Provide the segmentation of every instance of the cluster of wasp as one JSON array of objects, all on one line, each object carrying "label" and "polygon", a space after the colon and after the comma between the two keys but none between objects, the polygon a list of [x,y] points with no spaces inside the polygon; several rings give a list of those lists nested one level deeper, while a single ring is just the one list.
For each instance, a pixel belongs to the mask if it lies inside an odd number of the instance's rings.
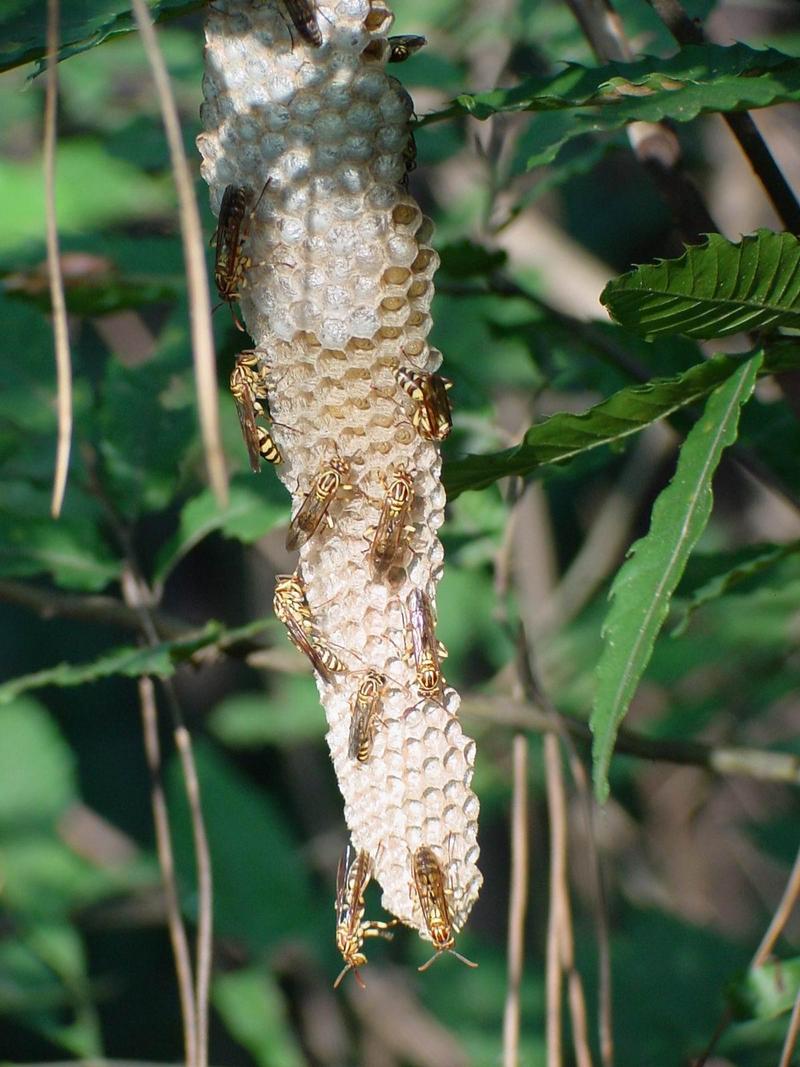
[{"label": "cluster of wasp", "polygon": [[[346,964],[335,983],[336,987],[351,969],[361,984],[358,968],[364,965],[363,939],[374,936],[391,937],[391,928],[399,922],[365,921],[365,891],[375,868],[370,854],[348,846],[338,866],[336,901],[336,942]],[[246,253],[251,221],[270,182],[268,178],[259,196],[244,186],[228,185],[222,197],[215,237],[215,283],[221,299],[231,307],[237,327],[243,329],[233,309],[253,262]],[[251,466],[258,473],[262,461],[278,465],[284,458],[269,429],[258,421],[271,422],[269,403],[269,369],[258,348],[240,352],[229,380]],[[374,581],[392,581],[391,570],[402,562],[415,529],[410,520],[415,498],[413,472],[400,465],[382,483],[384,491],[377,522],[369,540],[367,562]],[[278,575],[274,595],[274,610],[293,643],[307,658],[326,683],[351,670],[316,627],[301,574]],[[451,952],[468,965],[475,966],[454,951],[455,937],[446,875],[432,848],[424,844],[409,856],[414,890],[436,953],[420,970],[425,970],[442,952]],[[408,641],[407,657],[414,669],[419,698],[444,702],[444,683],[440,662],[447,652],[435,636],[435,615],[429,595],[414,588],[403,605]],[[436,443],[445,440],[453,429],[448,393],[452,383],[442,376],[399,363],[392,370],[398,387],[412,406],[411,423],[420,436]],[[330,512],[334,501],[352,490],[350,462],[336,453],[323,463],[289,525],[285,547],[295,551],[316,535],[322,523],[333,524]],[[347,757],[363,764],[370,759],[376,734],[384,721],[381,716],[389,681],[385,674],[368,668],[353,699]],[[310,46],[321,47],[322,39],[314,0],[283,0],[295,28]],[[422,37],[407,35],[389,38],[388,62],[404,61],[426,42]],[[414,144],[412,135],[404,155],[407,171],[414,165]]]}]

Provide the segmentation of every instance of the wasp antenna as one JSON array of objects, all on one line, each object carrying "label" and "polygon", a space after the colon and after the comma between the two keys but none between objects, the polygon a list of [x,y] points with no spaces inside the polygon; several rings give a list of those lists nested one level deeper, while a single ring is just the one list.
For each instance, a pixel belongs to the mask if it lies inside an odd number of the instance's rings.
[{"label": "wasp antenna", "polygon": [[474,969],[478,968],[479,964],[468,959],[458,952],[453,949],[449,949],[449,953],[456,957],[456,958],[467,966]]},{"label": "wasp antenna", "polygon": [[439,950],[424,964],[418,967],[418,972],[424,972],[438,959],[441,954],[441,950]]},{"label": "wasp antenna", "polygon": [[246,332],[244,326],[241,322],[237,316],[233,306],[233,301],[227,301],[231,311],[233,321],[235,326],[241,332]]},{"label": "wasp antenna", "polygon": [[352,968],[350,964],[347,964],[341,971],[336,979],[333,984],[333,988],[336,989],[338,988],[345,976]]},{"label": "wasp antenna", "polygon": [[260,203],[267,188],[271,182],[272,178],[270,175],[266,180],[258,197],[251,211],[251,216],[254,214]]}]

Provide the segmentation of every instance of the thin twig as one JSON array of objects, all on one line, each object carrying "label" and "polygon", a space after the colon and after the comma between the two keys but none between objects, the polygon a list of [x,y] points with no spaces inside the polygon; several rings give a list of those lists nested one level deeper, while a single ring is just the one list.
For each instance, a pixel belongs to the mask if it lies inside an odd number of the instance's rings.
[{"label": "thin twig", "polygon": [[166,915],[176,968],[183,1024],[185,1061],[188,1067],[197,1065],[197,1018],[192,976],[192,969],[185,927],[181,916],[168,816],[162,781],[162,772],[155,697],[152,678],[142,676],[138,683],[147,762],[151,780],[151,800],[156,836],[157,849],[164,888]]},{"label": "thin twig", "polygon": [[208,1061],[209,999],[212,959],[212,941],[213,933],[211,857],[203,818],[198,778],[193,753],[190,734],[181,722],[180,709],[171,686],[167,686],[175,724],[174,738],[181,762],[190,812],[198,882],[198,919],[196,948],[195,989],[197,1012],[197,1057],[198,1067],[207,1067]]},{"label": "thin twig", "polygon": [[[751,960],[750,968],[754,969],[763,966],[767,961],[800,898],[800,851],[799,849],[780,901],[765,933]],[[725,1009],[711,1038],[702,1054],[695,1062],[693,1067],[703,1067],[732,1020],[730,1009]],[[794,1021],[794,1010],[784,1049],[790,1047],[788,1043]],[[791,1047],[796,1039],[796,1032]]]},{"label": "thin twig", "polygon": [[59,0],[47,0],[47,45],[43,159],[44,174],[47,263],[53,324],[57,378],[57,408],[58,430],[53,488],[51,502],[51,514],[57,519],[62,509],[68,475],[72,433],[72,375],[67,312],[61,268],[57,221],[56,192],[56,159],[58,80]]},{"label": "thin twig", "polygon": [[524,960],[524,935],[529,873],[528,851],[527,772],[527,737],[519,734],[513,738],[512,753],[512,771],[513,775],[511,829],[511,883],[509,905],[508,951],[508,985],[504,1012],[503,1035],[503,1067],[517,1067],[519,1060],[520,992]]},{"label": "thin twig", "polygon": [[[0,579],[0,601],[16,605],[36,613],[43,619],[60,617],[138,632],[142,629],[140,614],[116,598],[112,596],[69,594],[11,579]],[[189,636],[194,628],[173,616],[157,611],[151,613],[159,637],[163,640],[174,640]]]},{"label": "thin twig", "polygon": [[131,0],[133,9],[156,87],[170,153],[178,198],[182,241],[188,284],[189,309],[200,422],[210,483],[220,506],[226,506],[228,498],[227,478],[221,441],[217,397],[216,371],[209,290],[201,225],[190,172],[184,149],[179,114],[167,71],[145,0]]},{"label": "thin twig", "polygon": [[[202,811],[199,784],[190,736],[184,725],[181,709],[170,681],[165,679],[162,683],[167,697],[172,723],[174,741],[181,760],[184,786],[192,824],[198,899],[198,920],[196,946],[192,1019],[193,1023],[195,1058],[190,1061],[190,1067],[208,1067],[208,999],[210,979],[213,927],[213,893],[210,856]],[[139,612],[144,633],[149,644],[156,644],[158,639],[150,608],[151,593],[139,571],[133,551],[129,549],[127,566],[122,577],[122,587],[127,603]]]},{"label": "thin twig", "polygon": [[[760,749],[716,746],[700,742],[648,738],[624,727],[618,735],[616,750],[621,753],[655,761],[702,767],[721,775],[734,775],[800,786],[800,757],[790,753],[765,751]],[[553,728],[552,721],[541,705],[517,701],[505,696],[467,696],[462,702],[462,714],[515,728],[528,729],[540,733]],[[566,730],[579,742],[591,745],[592,735],[587,722],[560,711],[559,716]]]},{"label": "thin twig", "polygon": [[[748,111],[723,114],[723,119],[738,142],[783,224],[790,233],[800,234],[800,204],[773,157]],[[704,44],[708,39],[699,23],[689,17],[679,0],[649,0],[651,5],[675,40],[681,45]]]},{"label": "thin twig", "polygon": [[546,956],[546,993],[547,997],[546,1018],[547,1067],[562,1067],[563,1060],[562,1043],[562,1013],[561,1002],[562,968],[560,924],[562,920],[562,911],[559,898],[562,891],[563,880],[560,874],[560,867],[566,868],[566,812],[554,784],[552,767],[554,762],[560,760],[557,737],[549,731],[544,737],[544,748],[548,805],[550,852],[549,902]]},{"label": "thin twig", "polygon": [[566,975],[574,1053],[578,1067],[593,1067],[589,1043],[585,1000],[581,978],[574,961],[574,945],[567,868],[568,843],[567,832],[566,795],[561,759],[560,744],[557,732],[551,731],[545,735],[544,750],[549,818],[551,825],[551,878],[556,879],[556,886],[551,881],[551,907],[556,909],[556,927],[561,964]]},{"label": "thin twig", "polygon": [[767,929],[753,957],[750,967],[759,967],[763,965],[771,954],[775,944],[783,931],[800,897],[800,851],[799,849],[780,901]]},{"label": "thin twig", "polygon": [[800,1031],[800,988],[795,998],[790,1020],[781,1055],[779,1067],[790,1067],[793,1054]]},{"label": "thin twig", "polygon": [[603,1067],[613,1067],[614,1057],[611,956],[606,894],[601,863],[594,831],[594,803],[588,775],[571,738],[559,720],[559,732],[568,754],[570,768],[584,816],[589,854],[589,865],[593,886],[594,915],[598,952],[598,1034]]},{"label": "thin twig", "polygon": [[612,1012],[611,958],[605,890],[599,853],[594,831],[594,802],[588,776],[563,717],[544,691],[534,671],[534,651],[524,627],[520,626],[517,638],[517,673],[527,700],[543,708],[551,730],[557,733],[565,747],[585,824],[585,830],[589,854],[589,864],[592,880],[595,925],[598,948],[598,1032],[603,1067],[613,1067],[614,1051]]}]

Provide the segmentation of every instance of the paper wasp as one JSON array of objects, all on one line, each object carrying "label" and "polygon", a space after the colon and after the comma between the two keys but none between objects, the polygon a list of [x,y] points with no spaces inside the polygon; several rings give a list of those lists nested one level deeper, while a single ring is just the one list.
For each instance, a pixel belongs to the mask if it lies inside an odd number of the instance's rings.
[{"label": "paper wasp", "polygon": [[349,844],[339,862],[337,874],[336,903],[336,944],[346,964],[333,984],[336,989],[347,973],[352,969],[359,985],[365,988],[358,969],[368,962],[362,948],[365,937],[381,936],[391,940],[392,934],[387,931],[397,923],[397,919],[390,922],[364,921],[365,904],[364,895],[372,874],[372,860],[366,851],[357,851]]},{"label": "paper wasp", "polygon": [[427,42],[424,36],[410,34],[390,36],[388,39],[390,50],[388,58],[389,63],[403,62],[416,52],[422,48]]},{"label": "paper wasp", "polygon": [[388,484],[384,482],[385,493],[378,521],[371,543],[368,555],[373,577],[377,579],[386,573],[397,557],[404,537],[414,532],[414,527],[408,524],[408,517],[414,500],[413,485],[413,476],[402,466],[398,466],[394,471]]},{"label": "paper wasp", "polygon": [[424,438],[435,441],[446,440],[452,429],[452,415],[447,392],[452,386],[452,382],[443,376],[425,372],[406,366],[398,366],[393,371],[400,386],[413,402],[415,406],[412,422],[414,426]]},{"label": "paper wasp", "polygon": [[323,519],[327,519],[328,525],[333,526],[329,511],[332,502],[338,491],[348,491],[355,488],[344,481],[350,474],[350,463],[336,454],[320,471],[298,510],[292,518],[286,538],[286,549],[292,551],[305,544],[316,531]]},{"label": "paper wasp", "polygon": [[348,668],[334,651],[326,644],[318,639],[308,604],[302,579],[296,574],[277,576],[273,602],[276,617],[283,623],[287,630],[289,638],[298,650],[307,656],[313,666],[324,680],[330,682],[332,675],[346,672]]},{"label": "paper wasp", "polygon": [[417,969],[421,972],[426,971],[442,953],[449,952],[469,967],[476,968],[477,964],[467,959],[455,950],[455,928],[451,918],[448,900],[448,890],[443,870],[432,849],[428,846],[421,846],[412,855],[412,868],[413,882],[425,923],[436,951],[433,957]]},{"label": "paper wasp", "polygon": [[444,680],[441,672],[440,659],[447,657],[447,652],[443,645],[435,638],[435,624],[432,606],[428,595],[417,589],[413,589],[409,597],[407,609],[408,625],[411,641],[411,655],[415,667],[418,691],[422,698],[437,698],[441,703]]},{"label": "paper wasp", "polygon": [[354,701],[349,738],[348,754],[350,759],[355,759],[362,763],[367,761],[371,753],[380,718],[381,705],[387,682],[386,676],[374,670],[368,670],[366,676],[359,687]]},{"label": "paper wasp", "polygon": [[270,432],[256,423],[256,418],[259,414],[270,418],[268,401],[267,372],[259,360],[256,350],[245,350],[237,358],[230,379],[230,389],[235,401],[244,440],[247,447],[251,468],[256,474],[260,469],[261,460],[274,464],[282,463],[282,455]]},{"label": "paper wasp", "polygon": [[212,240],[215,250],[214,279],[220,298],[231,307],[234,322],[240,330],[244,328],[233,310],[233,303],[239,299],[239,289],[244,286],[245,273],[252,265],[252,260],[243,254],[243,250],[249,234],[250,222],[271,179],[267,180],[253,208],[248,210],[253,197],[252,189],[243,186],[227,185],[223,193],[216,230]]},{"label": "paper wasp", "polygon": [[317,19],[317,13],[315,0],[284,0],[285,5],[295,27],[304,39],[313,46],[318,47],[322,46],[322,36]]}]

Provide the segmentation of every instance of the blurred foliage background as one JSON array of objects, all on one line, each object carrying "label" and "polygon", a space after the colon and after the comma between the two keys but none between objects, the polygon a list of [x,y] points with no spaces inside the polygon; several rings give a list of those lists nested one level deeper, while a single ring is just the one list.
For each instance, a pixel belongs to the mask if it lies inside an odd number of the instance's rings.
[{"label": "blurred foliage background", "polygon": [[[251,475],[226,381],[241,341],[226,314],[215,316],[221,415],[232,482],[229,508],[220,512],[205,485],[196,417],[183,268],[169,160],[147,62],[125,3],[66,4],[65,40],[94,45],[61,63],[57,198],[74,356],[75,445],[63,517],[48,516],[55,442],[55,384],[44,258],[42,142],[43,80],[29,63],[6,70],[0,126],[0,301],[4,339],[0,370],[0,855],[0,1062],[33,1063],[72,1058],[172,1062],[181,1055],[180,1015],[157,866],[135,676],[145,670],[170,674],[194,740],[216,879],[211,1063],[230,1065],[492,1065],[499,1062],[505,985],[512,729],[497,709],[511,689],[517,615],[532,635],[543,686],[560,711],[587,719],[609,582],[674,468],[677,433],[655,426],[617,447],[596,449],[524,486],[503,482],[453,500],[443,532],[448,564],[439,597],[439,635],[449,649],[448,680],[466,695],[463,719],[480,744],[474,785],[481,799],[484,891],[458,946],[481,966],[473,973],[447,957],[419,976],[427,948],[407,932],[371,949],[366,991],[329,988],[339,966],[333,939],[333,884],[345,831],[315,686],[270,616],[272,578],[291,564],[281,547],[289,502],[270,471]],[[455,427],[445,457],[503,449],[533,422],[555,411],[582,411],[636,380],[678,374],[704,358],[700,344],[675,338],[646,344],[609,322],[597,298],[606,280],[635,263],[681,251],[670,214],[621,132],[577,138],[548,166],[527,170],[533,139],[559,114],[436,123],[417,131],[419,165],[410,186],[436,224],[442,258],[432,336],[454,381]],[[612,767],[612,798],[594,820],[606,883],[618,1064],[683,1064],[708,1041],[726,1004],[736,1006],[716,1063],[775,1064],[798,969],[755,991],[741,976],[782,891],[797,845],[798,806],[795,788],[674,763],[617,756]],[[632,709],[628,725],[666,747],[675,739],[800,751],[797,740],[800,561],[786,550],[677,625],[708,577],[800,537],[798,510],[773,486],[724,461],[716,480],[716,507]],[[421,116],[461,93],[555,72],[564,61],[595,63],[577,22],[562,0],[397,0],[395,32],[425,33],[428,48],[397,69]],[[686,162],[722,231],[734,239],[760,225],[779,226],[720,118],[709,115],[679,129]],[[529,732],[531,885],[522,1002],[521,1063],[544,1064],[544,961],[548,864],[547,813],[540,735]],[[174,2],[158,31],[178,99],[207,233],[214,228],[194,146],[202,81],[202,10]],[[741,440],[799,498],[797,415],[789,398],[766,381],[744,415]],[[741,2],[692,7],[714,38],[798,53],[800,13],[791,1]],[[570,863],[577,955],[593,1020],[597,993],[596,912],[582,806],[570,784]],[[150,654],[136,648],[136,620],[113,612],[132,554],[157,592],[164,645]],[[179,768],[165,723],[166,779],[184,915],[197,918],[192,845]],[[44,4],[9,3],[0,24],[6,67],[36,57]],[[800,180],[796,104],[758,112],[758,120],[790,179]],[[667,55],[675,47],[644,0],[624,0],[617,6],[636,53]],[[221,633],[239,635],[226,654],[215,645]],[[787,929],[790,957],[800,935],[797,923]]]}]

